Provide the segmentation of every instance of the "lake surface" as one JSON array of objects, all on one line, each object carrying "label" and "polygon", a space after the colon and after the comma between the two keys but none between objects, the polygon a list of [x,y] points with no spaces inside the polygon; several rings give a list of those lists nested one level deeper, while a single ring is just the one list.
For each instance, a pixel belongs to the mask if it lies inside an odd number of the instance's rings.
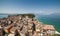
[{"label": "lake surface", "polygon": [[0,15],[0,18],[4,18],[8,17],[8,15]]},{"label": "lake surface", "polygon": [[60,32],[60,18],[54,18],[46,17],[42,17],[38,16],[37,18],[39,21],[45,23],[43,24],[48,24],[53,25],[58,32]]}]

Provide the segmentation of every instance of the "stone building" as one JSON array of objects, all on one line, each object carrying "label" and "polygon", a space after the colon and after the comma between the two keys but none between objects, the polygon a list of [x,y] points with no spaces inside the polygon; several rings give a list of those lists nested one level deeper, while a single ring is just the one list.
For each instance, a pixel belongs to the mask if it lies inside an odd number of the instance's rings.
[{"label": "stone building", "polygon": [[42,29],[43,27],[43,31],[44,35],[48,36],[52,36],[55,32],[55,28],[51,25],[43,25]]}]

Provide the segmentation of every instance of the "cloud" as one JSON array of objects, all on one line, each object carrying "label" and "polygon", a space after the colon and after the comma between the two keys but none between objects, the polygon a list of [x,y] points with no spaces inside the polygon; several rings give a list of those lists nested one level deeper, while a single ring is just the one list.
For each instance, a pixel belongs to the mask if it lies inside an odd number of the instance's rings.
[{"label": "cloud", "polygon": [[60,13],[60,9],[50,8],[52,9],[41,9],[40,12],[37,12],[44,15],[49,15],[55,13]]},{"label": "cloud", "polygon": [[31,13],[38,14],[49,15],[55,13],[59,13],[60,12],[60,8],[37,8],[33,7],[35,8],[32,8],[28,7],[30,8],[24,7],[26,8],[22,7],[10,7],[6,6],[4,7],[0,7],[0,13],[5,13],[14,14],[18,13],[17,14],[21,13],[19,14],[26,13]]}]

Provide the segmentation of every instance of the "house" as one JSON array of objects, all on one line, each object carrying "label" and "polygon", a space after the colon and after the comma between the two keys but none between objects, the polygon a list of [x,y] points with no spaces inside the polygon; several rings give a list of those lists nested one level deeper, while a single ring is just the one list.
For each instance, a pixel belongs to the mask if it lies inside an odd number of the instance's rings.
[{"label": "house", "polygon": [[36,32],[40,32],[40,24],[37,24],[36,27]]},{"label": "house", "polygon": [[16,35],[11,33],[7,36],[14,36]]},{"label": "house", "polygon": [[55,33],[55,27],[54,29],[53,25],[43,25],[42,30],[43,28],[43,33],[47,34],[52,35]]},{"label": "house", "polygon": [[0,36],[3,36],[2,27],[0,25]]}]

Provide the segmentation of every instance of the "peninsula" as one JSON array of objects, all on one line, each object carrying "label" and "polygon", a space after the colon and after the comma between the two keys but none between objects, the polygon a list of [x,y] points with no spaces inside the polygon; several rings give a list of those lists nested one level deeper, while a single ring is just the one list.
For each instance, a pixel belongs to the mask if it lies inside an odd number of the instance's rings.
[{"label": "peninsula", "polygon": [[0,36],[53,36],[55,33],[55,29],[53,25],[49,25],[43,24],[37,20],[34,14],[20,14],[16,15],[10,15],[6,18],[1,18],[0,21]]}]

